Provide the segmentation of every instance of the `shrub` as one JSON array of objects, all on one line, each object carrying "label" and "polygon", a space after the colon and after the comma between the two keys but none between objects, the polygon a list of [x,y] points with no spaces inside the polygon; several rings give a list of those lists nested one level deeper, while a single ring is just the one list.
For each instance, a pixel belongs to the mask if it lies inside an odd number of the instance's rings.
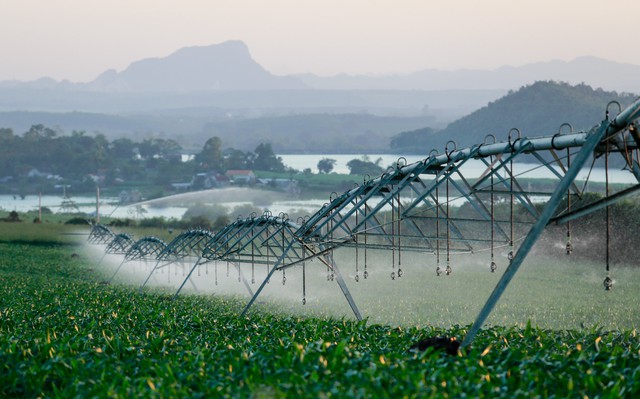
[{"label": "shrub", "polygon": [[128,218],[124,218],[126,219],[116,219],[112,220],[109,224],[109,226],[118,227],[126,227],[130,226],[135,225],[134,221]]},{"label": "shrub", "polygon": [[14,210],[15,211],[11,211],[7,217],[3,219],[6,222],[21,222],[23,221],[19,218],[19,214]]},{"label": "shrub", "polygon": [[65,222],[64,224],[69,225],[84,225],[89,224],[89,223],[86,218],[80,217],[73,217]]}]

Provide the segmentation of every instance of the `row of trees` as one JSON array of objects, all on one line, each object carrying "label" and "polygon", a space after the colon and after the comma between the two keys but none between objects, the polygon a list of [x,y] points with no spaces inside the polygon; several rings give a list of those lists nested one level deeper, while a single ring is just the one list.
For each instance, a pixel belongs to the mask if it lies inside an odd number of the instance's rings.
[{"label": "row of trees", "polygon": [[[347,164],[351,175],[360,175],[379,176],[385,171],[381,164],[383,158],[379,158],[373,163],[368,156],[364,155],[359,159],[352,159]],[[322,158],[317,165],[318,172],[327,174],[332,172],[337,160],[330,158]]]},{"label": "row of trees", "polygon": [[74,131],[69,135],[60,135],[53,129],[40,125],[35,125],[22,135],[14,135],[12,129],[0,128],[0,176],[20,176],[28,173],[33,169],[71,179],[81,179],[89,173],[109,172],[114,175],[121,174],[133,178],[144,178],[144,169],[139,166],[152,167],[160,161],[165,161],[176,165],[180,163],[182,149],[176,141],[156,138],[145,139],[139,143],[126,138],[120,138],[109,142],[105,136],[101,134],[91,136],[82,131]]},{"label": "row of trees", "polygon": [[173,181],[188,181],[198,172],[216,172],[223,173],[229,169],[248,169],[264,171],[283,172],[285,167],[281,159],[275,156],[269,143],[260,143],[254,152],[245,152],[231,148],[223,150],[222,141],[216,137],[209,139],[194,159],[182,162],[183,148],[173,139],[147,138],[137,142],[127,138],[120,138],[110,141],[103,134],[89,135],[82,131],[74,131],[67,135],[58,132],[42,125],[35,125],[21,135],[15,135],[12,129],[0,128],[0,177],[6,181],[12,180],[16,184],[30,176],[35,178],[46,176],[61,180],[77,182],[87,181],[88,185],[96,184],[87,175],[99,176],[105,186],[118,181],[136,181],[161,184]]},{"label": "row of trees", "polygon": [[256,148],[254,152],[244,152],[238,149],[230,148],[223,150],[223,145],[222,140],[218,137],[212,137],[206,141],[201,152],[195,156],[195,160],[201,168],[206,169],[220,171],[235,169],[249,169],[262,171],[281,172],[285,172],[285,166],[280,157],[276,157],[271,147],[271,143],[260,143]]},{"label": "row of trees", "polygon": [[[94,190],[96,183],[105,188],[122,185],[130,187],[133,182],[136,188],[153,192],[164,192],[170,184],[192,182],[196,174],[203,172],[224,174],[229,169],[243,169],[281,173],[288,172],[281,159],[275,155],[270,143],[259,143],[253,152],[224,147],[220,137],[213,137],[207,140],[201,150],[191,159],[183,161],[184,150],[175,140],[150,137],[137,142],[128,138],[120,138],[110,141],[102,134],[90,135],[80,131],[74,131],[69,134],[63,134],[42,125],[34,125],[25,133],[17,135],[10,129],[0,129],[0,190],[4,192],[18,192],[25,193],[42,192],[47,193],[60,191],[55,186],[63,184],[70,185],[69,192],[88,192]],[[377,176],[385,172],[380,159],[373,161],[366,156],[347,162],[351,175]],[[324,158],[318,164],[319,173],[331,173],[337,160]],[[303,171],[306,176],[312,173],[310,168]]]}]

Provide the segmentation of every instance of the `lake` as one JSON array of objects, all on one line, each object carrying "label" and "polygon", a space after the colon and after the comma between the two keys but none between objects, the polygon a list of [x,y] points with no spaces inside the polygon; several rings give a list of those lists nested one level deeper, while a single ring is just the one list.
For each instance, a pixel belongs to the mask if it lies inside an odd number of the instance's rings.
[{"label": "lake", "polygon": [[[350,154],[322,155],[323,154],[282,154],[277,157],[281,157],[285,165],[300,171],[306,168],[310,168],[314,173],[318,173],[317,165],[320,160],[324,158],[334,159],[337,161],[332,172],[340,174],[349,174],[348,162],[354,159],[361,159],[364,155]],[[376,162],[376,160],[381,159],[380,165],[384,168],[391,165],[395,165],[402,156],[391,154],[373,154],[367,156],[371,162]],[[424,156],[418,155],[404,157],[409,164],[424,159]],[[403,165],[405,160],[401,160]]]},{"label": "lake", "polygon": [[[345,154],[332,155],[306,154],[283,154],[279,155],[285,165],[301,171],[306,168],[310,168],[314,173],[318,173],[317,164],[321,159],[326,158],[334,159],[337,161],[332,172],[344,174],[349,174],[349,169],[346,164],[353,159],[361,159],[363,155]],[[425,157],[421,155],[404,156],[393,154],[373,154],[367,156],[372,163],[381,158],[380,166],[384,168],[394,165],[399,161],[401,165],[408,164],[423,160]],[[539,164],[518,163],[514,163],[514,171],[516,175],[525,175],[529,178],[554,178],[555,176],[546,168],[541,168]],[[483,162],[479,160],[469,160],[461,169],[466,178],[477,178],[484,172],[485,166]],[[617,170],[609,168],[609,178],[611,183],[625,183],[632,184],[637,182],[633,174],[626,170]],[[605,172],[603,168],[594,168],[591,172],[589,180],[595,182],[605,182]],[[585,169],[577,176],[576,180],[581,181],[586,180],[589,173],[589,169]],[[399,158],[404,158],[400,162]]]}]

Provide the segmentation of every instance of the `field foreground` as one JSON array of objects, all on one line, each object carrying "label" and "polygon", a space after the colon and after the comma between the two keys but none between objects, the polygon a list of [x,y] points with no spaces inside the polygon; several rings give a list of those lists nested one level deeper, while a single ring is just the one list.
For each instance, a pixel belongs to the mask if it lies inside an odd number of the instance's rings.
[{"label": "field foreground", "polygon": [[101,276],[83,256],[71,257],[77,247],[65,245],[0,244],[0,396],[87,397],[447,397],[635,397],[640,396],[640,341],[635,330],[610,332],[595,328],[571,330],[548,330],[535,327],[493,327],[482,330],[472,346],[458,357],[429,351],[418,353],[407,351],[413,342],[428,336],[465,337],[467,326],[444,328],[391,327],[341,319],[299,317],[260,311],[243,318],[238,316],[245,302],[213,296],[182,296],[175,301],[161,291],[142,294],[130,287],[99,284]]}]

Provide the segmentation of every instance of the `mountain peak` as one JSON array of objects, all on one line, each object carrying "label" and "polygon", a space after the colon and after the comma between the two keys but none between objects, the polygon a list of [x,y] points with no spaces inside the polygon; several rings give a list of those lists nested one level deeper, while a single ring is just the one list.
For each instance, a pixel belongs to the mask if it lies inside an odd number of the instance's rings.
[{"label": "mountain peak", "polygon": [[149,58],[133,62],[124,71],[114,73],[110,71],[104,73],[88,85],[90,89],[105,91],[162,92],[176,92],[222,90],[253,90],[298,89],[306,86],[294,78],[274,76],[252,59],[247,45],[239,40],[231,40],[215,45],[184,47],[163,58]]},{"label": "mountain peak", "polygon": [[179,57],[186,57],[195,56],[197,57],[205,55],[212,56],[223,56],[252,59],[248,47],[242,40],[229,40],[218,44],[199,46],[188,46],[177,50],[166,58]]},{"label": "mountain peak", "polygon": [[502,66],[492,70],[470,69],[448,70],[426,69],[408,74],[378,77],[337,75],[330,77],[320,77],[313,75],[297,75],[304,82],[315,89],[356,90],[388,89],[395,90],[493,90],[497,89],[508,90],[537,81],[552,80],[578,84],[584,82],[598,88],[628,92],[640,92],[640,87],[637,77],[640,73],[640,66],[616,62],[592,56],[582,56],[570,61],[556,60],[536,62],[518,66]]}]

